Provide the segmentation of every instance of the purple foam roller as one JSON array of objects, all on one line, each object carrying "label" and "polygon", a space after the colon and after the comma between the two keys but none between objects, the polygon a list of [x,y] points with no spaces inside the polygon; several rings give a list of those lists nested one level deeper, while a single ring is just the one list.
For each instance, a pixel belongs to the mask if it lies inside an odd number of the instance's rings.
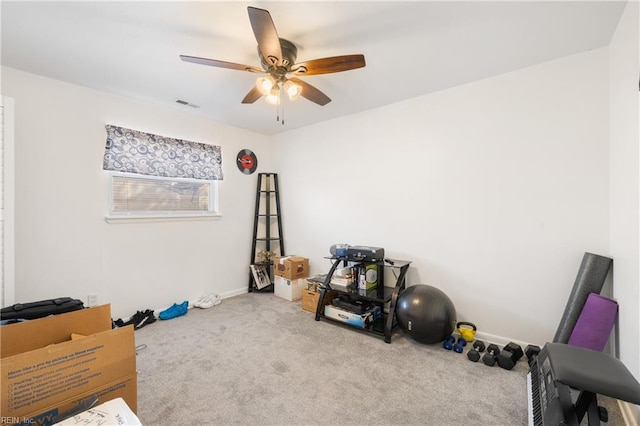
[{"label": "purple foam roller", "polygon": [[600,293],[613,262],[613,259],[603,256],[586,252],[584,255],[569,298],[560,322],[553,340],[554,343],[567,343],[570,337],[579,316],[590,293]]},{"label": "purple foam roller", "polygon": [[615,301],[594,293],[590,293],[569,339],[568,344],[574,346],[586,348],[602,352],[606,345],[616,320],[618,312],[618,305]]}]

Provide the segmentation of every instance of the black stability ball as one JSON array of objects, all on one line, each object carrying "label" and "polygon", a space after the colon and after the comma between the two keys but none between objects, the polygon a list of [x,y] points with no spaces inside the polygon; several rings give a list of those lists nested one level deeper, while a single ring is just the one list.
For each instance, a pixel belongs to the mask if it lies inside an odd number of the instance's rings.
[{"label": "black stability ball", "polygon": [[422,343],[437,343],[442,341],[453,332],[456,322],[456,310],[450,298],[438,288],[428,285],[419,284],[406,288],[397,299],[396,315],[400,328],[408,335],[415,340]]}]

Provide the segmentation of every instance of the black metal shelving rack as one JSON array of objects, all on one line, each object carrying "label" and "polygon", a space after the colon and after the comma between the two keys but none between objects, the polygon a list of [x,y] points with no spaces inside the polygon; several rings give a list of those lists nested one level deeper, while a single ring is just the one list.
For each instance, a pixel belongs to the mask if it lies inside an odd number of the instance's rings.
[{"label": "black metal shelving rack", "polygon": [[[395,312],[398,297],[406,287],[406,274],[412,261],[390,259],[375,261],[362,261],[354,262],[378,266],[378,279],[376,288],[368,290],[363,290],[331,284],[331,279],[336,269],[341,263],[346,266],[353,261],[346,258],[336,257],[330,257],[333,263],[322,284],[315,317],[316,321],[324,320],[359,331],[375,335],[384,339],[386,343],[391,343],[391,337],[393,332],[398,325]],[[325,296],[330,291],[344,294],[348,294],[351,299],[367,300],[382,307],[382,315],[369,328],[361,328],[324,316]],[[384,268],[395,268],[400,271],[396,278],[396,284],[392,287],[384,286]],[[389,308],[386,313],[383,308],[389,302]]]},{"label": "black metal shelving rack", "polygon": [[[259,291],[273,291],[273,278],[272,263],[259,262],[256,260],[258,247],[268,252],[277,247],[278,251],[278,256],[285,256],[282,228],[282,221],[277,173],[258,173],[255,206],[253,234],[250,264],[262,264],[268,267],[270,277],[272,284]],[[249,271],[248,292],[257,291],[253,285],[253,276]],[[274,219],[277,226],[275,234],[272,234],[271,226]]]}]

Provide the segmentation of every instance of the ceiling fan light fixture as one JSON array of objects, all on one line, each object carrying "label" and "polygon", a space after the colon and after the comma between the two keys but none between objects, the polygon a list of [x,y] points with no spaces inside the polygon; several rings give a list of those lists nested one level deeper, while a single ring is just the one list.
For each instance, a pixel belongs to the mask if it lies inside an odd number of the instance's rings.
[{"label": "ceiling fan light fixture", "polygon": [[[249,6],[248,11],[251,27],[257,42],[257,53],[262,68],[254,66],[219,60],[186,55],[179,55],[182,61],[215,67],[254,73],[261,76],[255,80],[255,86],[251,88],[242,100],[242,104],[252,104],[263,96],[269,104],[280,105],[282,100],[280,92],[284,91],[291,101],[301,96],[318,105],[323,106],[332,101],[329,97],[316,87],[294,76],[330,74],[362,68],[366,65],[364,55],[360,54],[345,55],[321,58],[305,61],[301,63],[296,62],[297,56],[297,48],[295,44],[279,37],[270,14],[267,10]],[[293,81],[289,82],[288,75],[292,76]]]},{"label": "ceiling fan light fixture", "polygon": [[265,101],[270,104],[274,105],[278,105],[280,104],[280,100],[279,87],[276,85],[272,87],[272,88],[268,95],[265,97]]},{"label": "ceiling fan light fixture", "polygon": [[302,91],[302,87],[300,85],[293,82],[289,80],[287,80],[284,84],[284,88],[288,95],[290,100],[294,100],[299,97]]},{"label": "ceiling fan light fixture", "polygon": [[256,81],[256,86],[262,95],[268,95],[276,84],[275,79],[271,76],[269,75],[265,77],[259,77]]}]

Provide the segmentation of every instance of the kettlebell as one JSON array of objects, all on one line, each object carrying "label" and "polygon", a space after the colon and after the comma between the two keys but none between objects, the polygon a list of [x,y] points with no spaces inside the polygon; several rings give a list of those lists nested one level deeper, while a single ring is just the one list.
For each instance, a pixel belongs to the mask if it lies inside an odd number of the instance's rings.
[{"label": "kettlebell", "polygon": [[459,333],[464,339],[467,342],[471,342],[475,339],[475,335],[478,328],[472,323],[462,321],[457,323],[456,327]]}]

